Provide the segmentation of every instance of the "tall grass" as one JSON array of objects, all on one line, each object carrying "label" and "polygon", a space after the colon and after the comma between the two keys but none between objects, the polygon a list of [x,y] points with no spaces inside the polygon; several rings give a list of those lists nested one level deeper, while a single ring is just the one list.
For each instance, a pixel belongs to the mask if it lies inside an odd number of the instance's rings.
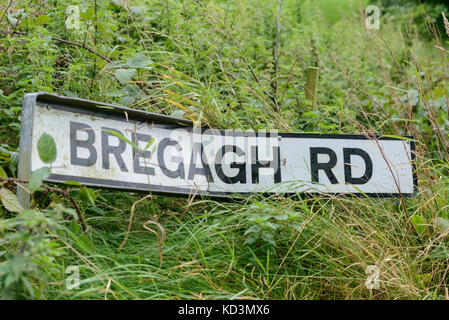
[{"label": "tall grass", "polygon": [[[284,2],[280,22],[279,70],[275,71],[273,49],[276,39],[277,2],[236,0],[203,2],[171,1],[161,2],[153,1],[145,16],[136,14],[132,5],[145,7],[143,0],[104,9],[104,20],[113,19],[124,29],[117,31],[126,39],[128,47],[110,55],[116,60],[124,62],[138,52],[143,52],[153,59],[152,69],[143,72],[125,87],[119,87],[106,63],[97,61],[99,73],[90,90],[73,81],[61,84],[61,92],[124,104],[136,108],[200,120],[212,127],[246,129],[277,129],[285,131],[351,133],[371,131],[392,135],[413,135],[416,139],[419,188],[416,198],[401,199],[271,197],[263,198],[256,195],[242,201],[221,202],[197,196],[183,199],[153,195],[142,201],[145,195],[96,190],[95,206],[82,204],[89,230],[85,235],[67,220],[68,232],[53,235],[65,249],[65,255],[56,259],[59,269],[42,290],[42,297],[52,299],[438,299],[449,298],[447,278],[449,253],[448,242],[449,194],[448,129],[447,46],[430,22],[428,28],[433,40],[422,38],[408,12],[382,16],[380,31],[369,31],[364,28],[364,17],[355,1]],[[317,61],[320,68],[319,111],[313,110],[304,96],[304,69]],[[87,53],[77,48],[72,54],[76,62],[67,72],[70,79],[90,79],[81,62]],[[66,266],[80,266],[82,282],[79,289],[67,290],[66,285]],[[366,287],[367,267],[373,265],[380,269],[380,288],[371,290]],[[107,39],[96,48],[108,52],[115,40]],[[43,208],[48,202],[64,200],[43,198],[39,203]],[[133,203],[135,209],[129,235],[128,230]],[[274,80],[279,84],[276,96],[271,89]],[[424,223],[418,228],[414,222],[417,215]],[[141,83],[150,94],[141,91],[135,83]],[[114,89],[133,97],[132,102]]]},{"label": "tall grass", "polygon": [[[399,210],[400,201],[355,199],[311,199],[299,200],[254,198],[247,201],[253,205],[247,206],[237,203],[224,205],[210,200],[198,201],[189,207],[183,219],[179,219],[179,214],[165,210],[158,214],[158,221],[168,234],[162,246],[162,256],[158,255],[158,237],[141,227],[149,218],[145,204],[139,210],[126,246],[119,253],[117,250],[126,232],[121,226],[121,218],[114,222],[98,219],[90,234],[96,249],[91,252],[74,246],[62,265],[81,265],[82,290],[65,291],[65,274],[45,289],[49,298],[174,299],[180,298],[229,299],[362,299],[366,298],[401,299],[442,298],[444,294],[445,273],[447,266],[447,252],[444,239],[439,235],[431,236],[430,232],[423,237],[416,235],[410,218],[421,206],[418,200],[408,201],[406,210]],[[250,246],[244,233],[262,222],[273,235],[273,243],[261,237]],[[365,287],[366,275],[365,271],[368,264],[380,267],[380,289],[370,291]]]}]

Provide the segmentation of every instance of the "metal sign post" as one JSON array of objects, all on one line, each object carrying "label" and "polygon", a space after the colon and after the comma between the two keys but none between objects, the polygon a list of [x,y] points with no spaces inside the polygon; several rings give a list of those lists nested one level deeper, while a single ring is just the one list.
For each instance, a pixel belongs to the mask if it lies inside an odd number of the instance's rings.
[{"label": "metal sign post", "polygon": [[[19,167],[19,178],[28,180],[32,172],[46,165],[38,158],[37,141],[45,133],[53,138],[57,147],[57,158],[51,165],[51,174],[45,181],[57,183],[76,181],[84,185],[167,194],[188,195],[195,192],[211,197],[225,197],[257,193],[290,195],[304,193],[365,195],[379,197],[412,196],[417,188],[417,181],[414,160],[415,149],[413,140],[355,135],[318,134],[224,131],[195,127],[192,121],[92,101],[64,97],[47,93],[34,93],[25,95],[23,103]],[[28,193],[22,188],[18,188],[19,198],[23,205],[28,203]]]}]

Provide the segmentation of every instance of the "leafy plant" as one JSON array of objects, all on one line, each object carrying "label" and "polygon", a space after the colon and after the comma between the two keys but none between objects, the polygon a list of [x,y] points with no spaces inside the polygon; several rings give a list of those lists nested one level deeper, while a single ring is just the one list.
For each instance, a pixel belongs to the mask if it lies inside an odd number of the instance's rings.
[{"label": "leafy plant", "polygon": [[416,230],[417,233],[421,236],[423,236],[427,231],[427,223],[425,219],[422,216],[418,215],[414,215],[411,219],[411,221]]},{"label": "leafy plant", "polygon": [[48,234],[49,230],[55,232],[63,227],[56,222],[60,216],[59,210],[49,210],[45,212],[28,209],[24,210],[13,193],[5,188],[0,188],[0,195],[2,202],[6,210],[18,214],[12,217],[0,220],[0,233],[2,237],[0,244],[6,250],[1,253],[3,260],[0,264],[0,298],[5,299],[44,298],[42,291],[47,280],[48,275],[58,273],[59,267],[55,262],[55,258],[63,253],[58,244],[52,236]]}]

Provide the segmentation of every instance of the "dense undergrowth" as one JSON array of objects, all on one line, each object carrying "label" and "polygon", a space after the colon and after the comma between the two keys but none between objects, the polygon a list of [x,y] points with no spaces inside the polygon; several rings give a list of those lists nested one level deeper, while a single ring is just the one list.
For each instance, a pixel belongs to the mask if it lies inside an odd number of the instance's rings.
[{"label": "dense undergrowth", "polygon": [[[24,211],[15,200],[16,183],[1,180],[0,237],[0,298],[75,299],[172,299],[185,298],[232,299],[449,299],[447,275],[449,252],[448,71],[449,46],[441,12],[449,9],[440,4],[398,5],[399,1],[383,1],[380,31],[364,29],[366,1],[283,1],[253,0],[214,1],[164,0],[16,1],[0,0],[0,175],[3,179],[16,177],[22,99],[25,93],[43,91],[113,103],[153,112],[184,117],[218,128],[251,129],[277,129],[281,131],[343,133],[375,132],[394,136],[412,135],[416,138],[419,191],[414,199],[315,198],[251,197],[242,202],[221,202],[205,198],[174,198],[152,195],[138,202],[145,195],[71,186],[58,186],[68,191],[82,211],[88,230],[81,230],[75,209],[67,197],[51,189],[33,188],[33,207]],[[318,108],[314,109],[304,94],[305,68],[314,65],[320,66]],[[366,289],[367,269],[371,264],[380,268],[379,289]],[[71,275],[69,266],[79,266],[81,282],[78,289],[67,286]],[[68,5],[78,5],[80,12],[79,29],[70,18],[75,9]]]}]

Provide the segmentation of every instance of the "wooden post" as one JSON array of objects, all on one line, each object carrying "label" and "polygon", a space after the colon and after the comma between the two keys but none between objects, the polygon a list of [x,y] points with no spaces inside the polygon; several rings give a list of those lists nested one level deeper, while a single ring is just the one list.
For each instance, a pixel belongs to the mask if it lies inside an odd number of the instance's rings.
[{"label": "wooden post", "polygon": [[306,99],[312,101],[313,109],[316,109],[317,105],[317,95],[319,70],[318,67],[308,67],[306,71],[306,82],[305,89]]}]

